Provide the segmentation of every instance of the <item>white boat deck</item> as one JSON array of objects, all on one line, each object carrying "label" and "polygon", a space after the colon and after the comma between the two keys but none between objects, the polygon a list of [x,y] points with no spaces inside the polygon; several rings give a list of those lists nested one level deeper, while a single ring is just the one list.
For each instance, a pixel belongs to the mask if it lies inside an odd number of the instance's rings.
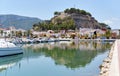
[{"label": "white boat deck", "polygon": [[15,44],[8,42],[3,39],[0,39],[0,57],[9,56],[11,55],[22,54],[23,52],[21,48],[16,46]]}]

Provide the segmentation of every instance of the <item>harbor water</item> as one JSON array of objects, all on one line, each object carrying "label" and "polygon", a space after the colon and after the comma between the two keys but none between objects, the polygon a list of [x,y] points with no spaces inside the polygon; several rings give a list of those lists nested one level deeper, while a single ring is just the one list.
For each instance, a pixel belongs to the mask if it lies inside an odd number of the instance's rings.
[{"label": "harbor water", "polygon": [[26,44],[22,45],[22,50],[23,48],[24,53],[20,55],[5,57],[0,58],[0,76],[98,76],[100,71],[99,67],[106,56],[107,58],[107,56],[112,44],[112,42],[108,42],[92,41],[86,41],[74,42],[66,41],[62,41],[60,42],[41,43],[37,44]]}]

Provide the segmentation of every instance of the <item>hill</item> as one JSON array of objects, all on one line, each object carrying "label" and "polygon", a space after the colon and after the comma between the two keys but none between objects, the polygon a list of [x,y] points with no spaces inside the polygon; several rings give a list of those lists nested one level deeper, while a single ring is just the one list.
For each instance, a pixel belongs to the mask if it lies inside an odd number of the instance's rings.
[{"label": "hill", "polygon": [[0,15],[0,25],[3,25],[1,26],[0,27],[8,28],[6,27],[13,26],[18,29],[19,28],[25,29],[26,30],[31,29],[33,24],[43,21],[41,19],[30,17],[21,16],[17,15],[7,14],[9,15]]},{"label": "hill", "polygon": [[75,24],[75,27],[78,28],[86,28],[101,29],[111,29],[108,25],[104,23],[100,23],[93,17],[92,16],[90,13],[84,10],[82,10],[74,8],[69,8],[71,9],[65,9],[64,12],[55,12],[54,14],[55,16],[50,20],[54,23],[57,23],[58,19],[57,21],[58,18],[63,19],[67,17],[68,17],[72,18]]},{"label": "hill", "polygon": [[77,27],[77,29],[81,28],[85,28],[100,29],[111,29],[109,26],[103,23],[100,23],[93,17],[92,16],[89,12],[87,12],[84,10],[82,10],[74,8],[69,8],[71,9],[65,9],[64,12],[57,12],[59,11],[54,12],[54,17],[51,18],[51,20],[43,21],[45,22],[35,24],[33,25],[33,29],[37,31],[42,30],[59,30],[63,29],[67,30],[71,29],[75,30]]}]

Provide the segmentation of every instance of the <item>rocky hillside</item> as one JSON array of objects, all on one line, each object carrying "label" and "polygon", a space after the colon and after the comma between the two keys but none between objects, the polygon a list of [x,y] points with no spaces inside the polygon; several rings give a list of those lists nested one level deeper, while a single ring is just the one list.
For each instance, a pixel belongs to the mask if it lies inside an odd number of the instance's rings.
[{"label": "rocky hillside", "polygon": [[14,15],[0,15],[0,25],[3,25],[1,26],[0,27],[4,27],[5,28],[11,26],[15,26],[13,27],[18,28],[27,29],[25,30],[31,29],[33,24],[43,21],[41,19],[29,17],[22,16]]},{"label": "rocky hillside", "polygon": [[59,21],[55,19],[61,18],[59,19],[63,19],[67,17],[71,17],[72,18],[74,22],[76,27],[79,28],[87,28],[100,29],[105,28],[103,29],[108,29],[109,27],[109,29],[111,28],[107,25],[103,26],[105,25],[101,25],[101,23],[100,23],[93,17],[92,16],[90,13],[83,10],[72,8],[64,10],[64,12],[55,12],[54,14],[55,16],[51,19],[52,23],[58,23],[55,21]]}]

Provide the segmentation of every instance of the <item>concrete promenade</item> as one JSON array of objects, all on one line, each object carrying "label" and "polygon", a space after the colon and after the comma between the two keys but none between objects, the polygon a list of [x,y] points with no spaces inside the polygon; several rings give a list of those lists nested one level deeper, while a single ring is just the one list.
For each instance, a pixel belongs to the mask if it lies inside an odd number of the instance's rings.
[{"label": "concrete promenade", "polygon": [[120,76],[120,40],[116,40],[112,46],[110,51],[108,55],[103,61],[103,62],[100,66],[100,71],[101,69],[100,74],[99,76]]},{"label": "concrete promenade", "polygon": [[113,54],[110,66],[109,72],[109,76],[120,76],[120,40],[116,40],[114,46],[112,50],[113,50]]}]

